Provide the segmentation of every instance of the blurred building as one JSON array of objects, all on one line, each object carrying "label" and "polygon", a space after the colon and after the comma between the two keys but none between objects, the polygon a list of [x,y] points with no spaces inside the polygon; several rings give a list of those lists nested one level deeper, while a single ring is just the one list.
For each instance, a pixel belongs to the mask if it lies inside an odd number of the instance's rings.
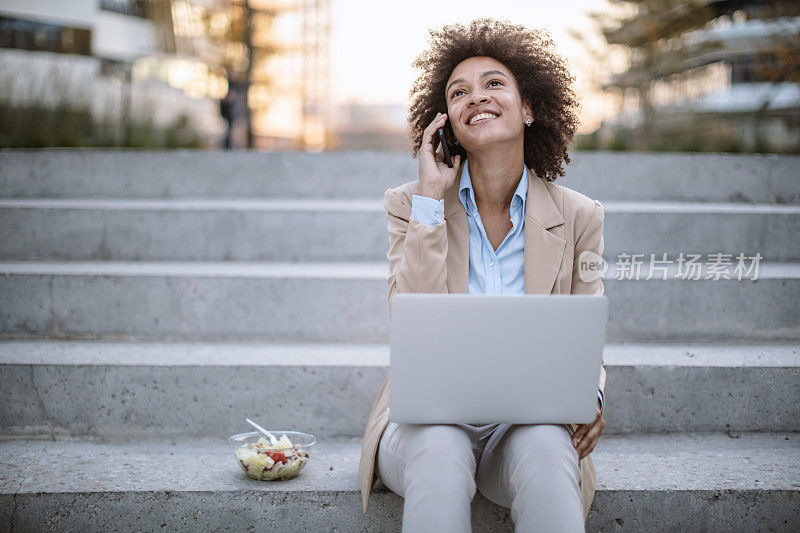
[{"label": "blurred building", "polygon": [[227,126],[220,115],[220,100],[235,86],[237,122],[234,137],[236,147],[322,149],[329,141],[329,84],[330,0],[269,1],[261,0],[5,0],[0,5],[0,87],[4,106],[14,109],[65,109],[89,112],[95,124],[94,139],[102,138],[101,144],[138,145],[131,137],[146,125],[149,136],[165,130],[171,135],[195,136],[203,146],[218,146]]},{"label": "blurred building", "polygon": [[[595,134],[604,147],[615,143],[629,148],[741,150],[796,152],[800,150],[800,4],[795,1],[696,0],[677,3],[635,2],[639,11],[617,27],[604,29],[607,43],[627,47],[630,51],[630,68],[611,77],[602,89],[617,90],[621,97],[620,113],[604,122]],[[665,9],[658,16],[646,11],[647,5]]]}]

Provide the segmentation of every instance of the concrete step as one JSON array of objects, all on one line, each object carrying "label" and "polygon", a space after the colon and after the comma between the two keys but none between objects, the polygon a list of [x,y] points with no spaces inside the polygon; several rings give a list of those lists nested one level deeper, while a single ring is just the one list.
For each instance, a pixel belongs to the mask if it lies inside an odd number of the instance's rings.
[{"label": "concrete step", "polygon": [[[83,262],[0,262],[0,338],[199,340],[344,341],[381,342],[388,340],[387,267],[386,263],[265,263]],[[712,272],[697,273],[697,279],[676,278],[675,264],[659,279],[643,268],[637,280],[635,273],[611,264],[605,275],[605,290],[610,302],[607,342],[786,341],[800,340],[800,263],[761,263],[757,271],[735,273],[730,269],[721,278]]]},{"label": "concrete step", "polygon": [[[356,261],[385,259],[389,244],[385,213],[378,200],[283,199],[262,200],[174,199],[0,199],[0,258],[15,260],[50,259],[79,260],[115,260]],[[681,251],[704,254],[719,252],[752,255],[758,252],[767,260],[787,261],[800,259],[800,205],[650,202],[605,202],[604,240],[606,257],[612,259],[621,253],[648,253],[676,255]]]},{"label": "concrete step", "polygon": [[[93,441],[8,441],[0,443],[3,462],[0,466],[0,519],[10,531],[202,531],[225,530],[377,532],[400,531],[403,500],[379,483],[371,497],[369,512],[364,516],[356,474],[361,444],[355,440],[323,440],[309,450],[310,462],[296,479],[280,482],[262,482],[248,479],[234,460],[233,449],[220,434],[216,439]],[[602,436],[592,455],[596,466],[597,488],[586,526],[588,531],[613,531],[628,527],[640,531],[797,531],[800,527],[800,435],[796,433],[743,433],[732,438],[723,434],[686,434],[651,436]],[[509,510],[488,501],[479,491],[472,502],[473,532],[514,531]]]},{"label": "concrete step", "polygon": [[[374,398],[389,370],[389,347],[384,344],[334,343],[123,343],[88,341],[0,341],[0,434],[59,438],[87,436],[134,438],[146,436],[206,436],[239,433],[244,416],[266,421],[274,427],[300,427],[321,437],[362,436]],[[684,431],[790,431],[800,429],[800,345],[685,345],[608,344],[604,351],[607,375],[605,420],[605,433]]]},{"label": "concrete step", "polygon": [[[49,150],[0,151],[0,197],[99,198],[280,198],[288,197],[363,198],[380,198],[386,189],[418,178],[418,161],[401,152],[254,153],[242,152],[103,150]],[[799,156],[717,154],[573,152],[561,183],[599,200],[800,203],[800,183],[797,178],[800,161]]]}]

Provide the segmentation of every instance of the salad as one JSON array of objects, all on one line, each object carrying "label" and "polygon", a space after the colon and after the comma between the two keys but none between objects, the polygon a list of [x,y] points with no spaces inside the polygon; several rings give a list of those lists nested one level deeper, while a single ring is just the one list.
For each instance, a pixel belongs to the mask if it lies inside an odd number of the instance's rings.
[{"label": "salad", "polygon": [[260,437],[256,443],[247,443],[237,448],[236,453],[237,460],[250,478],[269,481],[278,479],[285,480],[295,477],[309,459],[309,454],[301,448],[296,448],[284,433],[273,447],[265,437]]}]

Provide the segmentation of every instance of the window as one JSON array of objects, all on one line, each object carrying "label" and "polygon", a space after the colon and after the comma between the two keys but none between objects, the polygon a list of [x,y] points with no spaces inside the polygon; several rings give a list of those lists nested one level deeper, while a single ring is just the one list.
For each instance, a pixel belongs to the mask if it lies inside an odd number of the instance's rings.
[{"label": "window", "polygon": [[114,12],[135,17],[146,18],[146,0],[100,0],[100,9]]},{"label": "window", "polygon": [[0,17],[0,48],[10,48],[87,55],[91,55],[91,30],[70,27],[5,17]]}]

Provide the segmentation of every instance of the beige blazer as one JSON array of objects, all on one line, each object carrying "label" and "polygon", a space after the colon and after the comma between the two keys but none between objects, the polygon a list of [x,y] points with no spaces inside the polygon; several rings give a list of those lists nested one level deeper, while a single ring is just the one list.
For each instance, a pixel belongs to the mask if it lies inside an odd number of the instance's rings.
[{"label": "beige blazer", "polygon": [[[524,262],[525,294],[604,294],[602,279],[589,282],[582,281],[577,274],[577,259],[582,251],[591,250],[602,256],[604,243],[602,234],[604,213],[601,203],[578,192],[542,179],[527,168],[528,188],[526,203],[524,237]],[[416,190],[417,180],[385,191],[383,205],[387,213],[390,244],[387,256],[390,264],[388,302],[395,293],[468,293],[469,244],[467,214],[458,196],[462,166],[458,171],[453,184],[446,192],[444,200],[444,222],[435,226],[428,226],[410,218],[412,196]],[[388,374],[381,387],[370,414],[364,436],[358,474],[362,496],[363,512],[367,512],[369,495],[376,481],[375,466],[378,444],[388,422],[389,380]],[[595,470],[590,454],[580,462],[582,501],[585,521],[595,492]],[[510,424],[502,424],[484,448],[491,451]],[[604,361],[600,373],[599,390],[604,389],[606,375]],[[571,435],[578,426],[565,424]]]}]

